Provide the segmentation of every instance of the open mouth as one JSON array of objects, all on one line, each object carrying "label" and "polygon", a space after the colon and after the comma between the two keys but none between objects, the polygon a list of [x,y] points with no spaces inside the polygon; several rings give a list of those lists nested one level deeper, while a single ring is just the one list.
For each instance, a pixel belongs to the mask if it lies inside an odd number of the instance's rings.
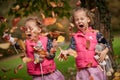
[{"label": "open mouth", "polygon": [[79,25],[80,28],[81,26],[81,28],[85,26],[81,25],[83,24]]},{"label": "open mouth", "polygon": [[27,34],[27,36],[31,36],[31,34]]}]

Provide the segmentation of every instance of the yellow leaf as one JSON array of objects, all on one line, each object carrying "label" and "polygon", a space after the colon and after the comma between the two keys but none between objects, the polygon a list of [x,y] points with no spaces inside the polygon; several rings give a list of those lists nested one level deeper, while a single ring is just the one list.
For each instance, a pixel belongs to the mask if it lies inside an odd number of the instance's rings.
[{"label": "yellow leaf", "polygon": [[0,48],[3,49],[8,49],[10,45],[10,43],[0,43]]},{"label": "yellow leaf", "polygon": [[58,42],[64,42],[65,41],[65,37],[61,36],[58,36],[57,41]]},{"label": "yellow leaf", "polygon": [[64,28],[64,26],[60,23],[56,23],[56,25],[60,28]]},{"label": "yellow leaf", "polygon": [[114,76],[117,77],[119,76],[120,78],[120,73],[119,72],[115,72]]},{"label": "yellow leaf", "polygon": [[43,20],[44,18],[45,20],[45,15],[42,13],[40,13]]}]

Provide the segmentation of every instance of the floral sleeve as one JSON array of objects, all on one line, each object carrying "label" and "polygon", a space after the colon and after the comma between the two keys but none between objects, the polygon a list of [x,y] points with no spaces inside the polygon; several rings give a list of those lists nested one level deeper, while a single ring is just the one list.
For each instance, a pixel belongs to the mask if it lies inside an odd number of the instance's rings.
[{"label": "floral sleeve", "polygon": [[97,39],[98,43],[101,43],[106,44],[107,47],[110,47],[109,43],[107,41],[104,37],[102,33],[98,32],[97,35]]},{"label": "floral sleeve", "polygon": [[70,48],[74,50],[76,50],[76,45],[75,40],[72,36],[70,44],[68,48]]},{"label": "floral sleeve", "polygon": [[[102,33],[98,32],[97,35],[97,39],[98,43],[101,43],[106,44],[107,47],[110,47],[110,45],[104,37]],[[70,48],[75,50],[76,48],[75,44],[76,46],[75,39],[72,37],[70,44],[68,48]]]},{"label": "floral sleeve", "polygon": [[[48,39],[47,48],[48,53],[50,53],[50,49],[54,46],[52,44],[52,40]],[[55,56],[55,54],[48,54],[50,55],[46,58],[50,59],[53,59]]]}]

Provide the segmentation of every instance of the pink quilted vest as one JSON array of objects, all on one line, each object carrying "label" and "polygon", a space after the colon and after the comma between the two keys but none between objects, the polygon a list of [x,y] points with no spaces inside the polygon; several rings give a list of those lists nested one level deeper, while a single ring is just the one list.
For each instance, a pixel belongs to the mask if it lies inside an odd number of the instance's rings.
[{"label": "pink quilted vest", "polygon": [[[74,37],[76,44],[76,50],[78,54],[77,58],[76,59],[76,64],[77,68],[85,68],[89,65],[87,64],[91,64],[91,67],[94,67],[98,65],[97,61],[94,59],[95,51],[95,47],[97,43],[96,34],[96,32],[94,31],[90,31],[88,32],[85,34],[84,34],[81,32],[77,32],[74,36]],[[86,47],[86,40],[89,40],[90,42],[90,46],[87,50]]]},{"label": "pink quilted vest", "polygon": [[[37,45],[35,43],[29,40],[26,40],[26,51],[27,57],[28,57],[32,59],[32,61],[27,63],[27,70],[30,75],[40,75],[41,73],[45,74],[55,71],[56,67],[55,63],[53,59],[49,60],[48,60],[46,57],[42,63],[41,62],[42,66],[42,71],[40,65],[40,64],[34,64],[34,54],[33,56],[34,52],[32,46]],[[44,49],[46,50],[47,46],[47,37],[40,36],[39,39],[40,40],[42,44]]]}]

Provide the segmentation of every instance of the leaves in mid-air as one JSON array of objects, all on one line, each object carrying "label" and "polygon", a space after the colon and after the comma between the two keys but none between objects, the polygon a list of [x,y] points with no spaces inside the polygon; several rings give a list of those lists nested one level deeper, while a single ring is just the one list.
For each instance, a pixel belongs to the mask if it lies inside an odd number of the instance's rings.
[{"label": "leaves in mid-air", "polygon": [[8,49],[10,47],[10,43],[8,42],[6,43],[0,43],[0,48],[3,49]]}]

